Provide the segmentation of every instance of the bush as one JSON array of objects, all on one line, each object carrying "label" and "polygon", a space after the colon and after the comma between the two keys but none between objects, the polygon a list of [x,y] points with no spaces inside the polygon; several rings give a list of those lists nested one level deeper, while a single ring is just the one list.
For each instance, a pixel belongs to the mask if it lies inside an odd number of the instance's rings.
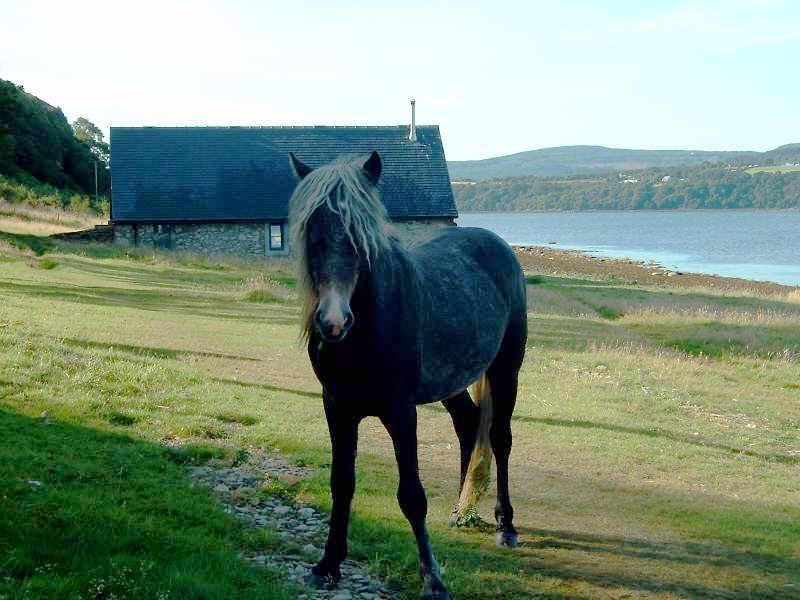
[{"label": "bush", "polygon": [[0,199],[12,204],[19,204],[34,208],[57,209],[75,213],[105,215],[110,215],[110,200],[106,197],[101,197],[95,202],[93,197],[69,189],[60,190],[50,185],[41,183],[29,176],[21,175],[13,179],[0,175]]},{"label": "bush", "polygon": [[88,197],[75,194],[72,194],[64,208],[72,211],[86,213],[92,211],[91,203]]}]

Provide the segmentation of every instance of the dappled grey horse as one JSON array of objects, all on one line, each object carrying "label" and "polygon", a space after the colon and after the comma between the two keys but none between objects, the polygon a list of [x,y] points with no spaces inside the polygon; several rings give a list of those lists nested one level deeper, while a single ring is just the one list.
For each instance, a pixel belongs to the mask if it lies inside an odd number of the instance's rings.
[{"label": "dappled grey horse", "polygon": [[[347,554],[347,533],[351,500],[354,493],[358,422],[366,416],[378,416],[391,436],[399,469],[398,502],[412,529],[418,545],[424,598],[440,600],[449,598],[430,544],[426,527],[427,499],[418,473],[416,405],[442,401],[452,417],[461,449],[461,511],[468,507],[463,492],[473,484],[472,463],[481,460],[480,440],[488,440],[497,462],[497,542],[504,546],[517,545],[508,487],[508,463],[512,441],[510,423],[516,397],[518,372],[523,359],[527,332],[525,284],[518,262],[509,246],[495,235],[482,229],[448,228],[426,243],[407,250],[396,238],[376,189],[383,163],[375,151],[367,159],[338,161],[312,170],[290,153],[290,161],[300,181],[291,198],[289,214],[293,247],[300,261],[301,291],[304,300],[303,325],[312,366],[323,387],[324,406],[332,445],[331,488],[333,501],[328,538],[322,558],[307,580],[317,586],[334,584],[340,579],[340,565]],[[481,384],[473,402],[466,388],[478,380]]]}]

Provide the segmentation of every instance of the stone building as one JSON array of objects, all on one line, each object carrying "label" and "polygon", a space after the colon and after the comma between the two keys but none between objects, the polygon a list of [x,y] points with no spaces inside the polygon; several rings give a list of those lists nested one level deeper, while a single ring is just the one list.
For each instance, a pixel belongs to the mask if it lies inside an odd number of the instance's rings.
[{"label": "stone building", "polygon": [[317,167],[344,155],[366,155],[375,149],[382,155],[384,169],[378,188],[392,220],[409,230],[424,231],[435,227],[453,225],[457,215],[438,126],[409,126],[353,127],[115,127],[111,128],[112,224],[114,241],[121,244],[213,254],[222,253],[257,256],[277,256],[289,254],[286,222],[289,198],[297,182],[287,160],[290,150],[309,166]]}]

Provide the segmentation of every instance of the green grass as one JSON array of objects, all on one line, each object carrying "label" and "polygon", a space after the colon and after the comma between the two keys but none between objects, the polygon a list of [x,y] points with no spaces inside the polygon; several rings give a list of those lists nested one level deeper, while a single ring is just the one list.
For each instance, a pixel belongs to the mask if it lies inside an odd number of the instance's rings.
[{"label": "green grass", "polygon": [[752,174],[761,172],[768,173],[781,173],[800,172],[800,166],[790,165],[783,165],[781,166],[761,166],[748,168],[745,172]]},{"label": "green grass", "polygon": [[258,290],[251,290],[245,294],[245,299],[251,302],[270,303],[282,302],[284,300],[273,293],[266,290],[256,289]]},{"label": "green grass", "polygon": [[290,591],[283,591],[277,576],[244,567],[237,558],[240,548],[249,545],[272,547],[275,543],[245,530],[232,518],[222,513],[208,494],[190,486],[185,472],[170,460],[170,454],[161,446],[57,419],[30,418],[5,409],[0,411],[0,481],[3,491],[0,500],[0,596],[36,598],[75,597],[79,593],[92,598],[248,598],[253,597],[292,598]]},{"label": "green grass", "polygon": [[[292,461],[316,469],[311,479],[295,484],[271,480],[261,493],[301,498],[328,509],[329,443],[316,381],[298,339],[298,312],[288,265],[131,252],[116,247],[67,245],[29,236],[5,235],[0,255],[0,597],[95,597],[101,583],[121,597],[296,597],[271,574],[253,569],[238,558],[240,549],[257,547],[267,554],[277,546],[270,534],[247,531],[226,515],[206,490],[191,485],[184,466],[204,463],[239,464],[262,449],[279,449]],[[612,597],[788,598],[800,596],[800,302],[796,293],[770,296],[621,284],[529,273],[529,353],[520,376],[510,480],[522,546],[513,552],[496,549],[489,533],[446,528],[457,485],[457,444],[447,413],[439,404],[419,409],[420,467],[429,497],[429,526],[448,584],[457,598]],[[406,599],[417,597],[416,545],[395,500],[396,470],[391,443],[379,422],[366,419],[360,430],[359,475],[352,522],[351,553],[390,581]],[[251,302],[246,293],[263,289],[279,296],[281,302]],[[480,515],[490,520],[495,498],[490,494],[479,507]],[[41,260],[56,262],[55,269],[41,269]]]}]

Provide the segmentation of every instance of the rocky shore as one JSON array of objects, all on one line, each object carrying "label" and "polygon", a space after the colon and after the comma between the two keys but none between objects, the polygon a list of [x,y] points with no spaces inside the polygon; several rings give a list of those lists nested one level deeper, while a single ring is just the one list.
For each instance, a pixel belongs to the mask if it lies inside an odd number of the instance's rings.
[{"label": "rocky shore", "polygon": [[798,288],[775,283],[670,270],[657,263],[601,257],[579,251],[563,250],[542,246],[515,246],[514,249],[520,263],[526,272],[557,276],[580,276],[605,279],[625,283],[656,284],[690,288],[699,287],[710,287],[719,290],[742,291],[763,294],[778,294],[790,292]]}]

